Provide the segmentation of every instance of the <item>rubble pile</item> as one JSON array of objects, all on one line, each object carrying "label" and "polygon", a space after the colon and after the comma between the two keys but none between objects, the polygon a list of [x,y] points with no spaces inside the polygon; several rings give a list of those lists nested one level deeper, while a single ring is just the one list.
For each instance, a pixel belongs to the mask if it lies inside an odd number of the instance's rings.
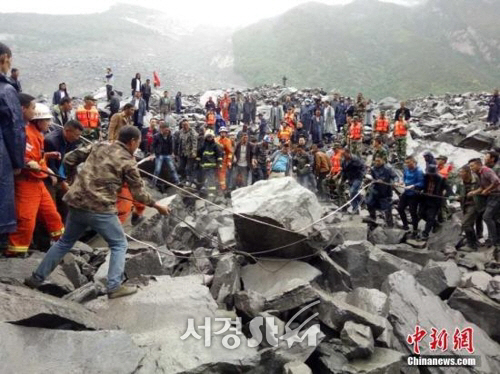
[{"label": "rubble pile", "polygon": [[[456,217],[445,223],[439,232],[432,233],[427,245],[408,239],[402,230],[379,227],[370,232],[362,219],[369,214],[363,210],[360,217],[337,214],[324,219],[332,210],[331,206],[319,203],[317,197],[290,177],[261,182],[235,191],[230,198],[217,201],[225,210],[186,194],[164,195],[160,204],[169,204],[173,213],[165,218],[147,207],[144,221],[133,227],[127,221],[123,227],[130,236],[125,269],[126,281],[140,286],[139,292],[128,297],[108,301],[104,293],[109,256],[105,242],[98,238],[85,242],[78,242],[39,291],[28,289],[21,283],[38,265],[44,254],[35,251],[28,259],[0,259],[0,359],[4,373],[34,372],[179,373],[187,374],[208,373],[349,373],[353,374],[416,373],[419,369],[408,367],[402,358],[414,352],[410,339],[417,326],[428,333],[419,344],[421,354],[437,354],[430,349],[431,329],[446,329],[452,347],[454,333],[472,328],[474,335],[474,355],[480,357],[480,365],[449,372],[500,373],[500,330],[497,322],[500,309],[500,279],[494,269],[485,267],[490,258],[490,253],[465,253],[455,248],[460,238],[460,224]],[[459,165],[484,149],[499,145],[499,133],[486,128],[487,99],[485,94],[469,94],[422,98],[408,103],[413,112],[411,149],[419,154],[425,150],[441,153],[450,146],[449,160]],[[300,99],[310,95],[327,96],[321,89],[299,90],[276,87],[262,87],[242,92],[256,95],[259,112],[266,113],[272,100],[290,95]],[[204,122],[203,105],[205,98],[220,94],[213,92],[183,97],[184,113],[171,116],[176,121],[183,115],[200,124]],[[388,98],[380,102],[378,108],[390,110],[397,108],[397,100]],[[449,349],[438,353],[445,356],[468,355],[468,351]],[[427,367],[425,373],[444,373],[441,367]],[[156,93],[151,102],[153,109],[158,98]],[[452,213],[459,211],[457,205],[451,205]]]}]

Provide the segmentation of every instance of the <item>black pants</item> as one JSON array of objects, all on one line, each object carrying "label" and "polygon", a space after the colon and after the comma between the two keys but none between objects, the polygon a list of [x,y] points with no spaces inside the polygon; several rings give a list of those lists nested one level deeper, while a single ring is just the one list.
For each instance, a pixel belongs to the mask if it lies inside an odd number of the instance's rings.
[{"label": "black pants", "polygon": [[398,210],[399,214],[404,226],[408,226],[408,221],[406,213],[406,208],[409,207],[411,217],[413,229],[415,232],[418,228],[418,224],[419,220],[418,215],[418,210],[419,196],[415,195],[410,195],[404,194],[401,195],[397,210]]},{"label": "black pants", "polygon": [[180,178],[188,182],[192,182],[192,175],[193,171],[194,159],[184,156],[180,156],[179,161],[179,170],[178,170]]},{"label": "black pants", "polygon": [[267,180],[267,166],[265,165],[257,165],[257,167],[256,168],[252,170],[252,184],[253,184],[260,180]]},{"label": "black pants", "polygon": [[325,190],[324,192],[323,185],[323,181],[329,173],[327,172],[321,172],[317,177],[317,186],[320,198],[321,197],[327,197],[327,194]]},{"label": "black pants", "polygon": [[425,225],[424,234],[428,235],[436,224],[436,220],[438,212],[441,207],[441,202],[427,198],[420,205],[419,213],[419,217],[425,220],[426,224]]},{"label": "black pants", "polygon": [[150,95],[144,95],[143,98],[145,100],[146,106],[146,110],[149,111],[149,107]]},{"label": "black pants", "polygon": [[106,85],[107,99],[109,102],[111,99],[111,95],[110,95],[112,91],[113,86],[111,85]]}]

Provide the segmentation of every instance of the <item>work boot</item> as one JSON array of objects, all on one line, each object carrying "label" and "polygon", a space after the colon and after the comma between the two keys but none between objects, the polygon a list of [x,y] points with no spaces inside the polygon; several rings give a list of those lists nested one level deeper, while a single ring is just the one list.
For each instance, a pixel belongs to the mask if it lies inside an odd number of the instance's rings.
[{"label": "work boot", "polygon": [[424,231],[421,236],[421,239],[425,241],[427,241],[429,238],[429,233],[428,233]]},{"label": "work boot", "polygon": [[143,215],[140,215],[134,212],[132,213],[131,222],[132,226],[135,226],[142,222],[145,219]]},{"label": "work boot", "polygon": [[122,297],[134,294],[138,291],[136,286],[127,286],[121,285],[119,288],[114,291],[108,292],[108,297],[109,299],[113,299]]},{"label": "work boot", "polygon": [[36,289],[37,288],[43,284],[43,281],[40,281],[33,277],[33,275],[32,275],[29,277],[25,278],[24,283],[27,286],[32,289]]}]

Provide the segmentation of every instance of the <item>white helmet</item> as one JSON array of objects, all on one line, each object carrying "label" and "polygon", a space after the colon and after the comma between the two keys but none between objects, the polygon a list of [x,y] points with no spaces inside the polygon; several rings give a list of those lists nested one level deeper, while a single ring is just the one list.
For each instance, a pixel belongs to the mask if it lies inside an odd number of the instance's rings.
[{"label": "white helmet", "polygon": [[52,114],[48,106],[45,105],[40,103],[36,103],[34,117],[31,119],[34,120],[52,119]]},{"label": "white helmet", "polygon": [[228,132],[228,129],[226,127],[222,126],[221,128],[220,126],[219,133],[224,132]]},{"label": "white helmet", "polygon": [[207,138],[208,136],[212,136],[212,137],[214,136],[214,132],[210,129],[207,129],[205,132],[204,137]]}]

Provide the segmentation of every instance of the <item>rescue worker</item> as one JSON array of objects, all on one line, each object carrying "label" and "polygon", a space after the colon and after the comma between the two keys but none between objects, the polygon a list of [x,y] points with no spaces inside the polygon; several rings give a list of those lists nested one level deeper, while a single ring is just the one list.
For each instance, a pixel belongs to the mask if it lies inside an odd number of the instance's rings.
[{"label": "rescue worker", "polygon": [[261,143],[257,144],[252,158],[252,184],[260,180],[268,180],[268,173],[267,168],[270,161],[269,155],[270,149],[270,145],[272,141],[270,136],[266,135]]},{"label": "rescue worker", "polygon": [[408,126],[404,118],[402,113],[398,118],[394,124],[394,128],[393,133],[396,144],[396,153],[398,161],[401,162],[406,159],[407,138],[408,130]]},{"label": "rescue worker", "polygon": [[422,233],[422,239],[427,240],[431,231],[435,226],[437,216],[447,189],[447,184],[445,179],[437,172],[437,168],[434,164],[427,168],[424,178],[424,184],[423,193],[426,195],[421,199],[419,209],[419,216],[426,222],[424,231]]},{"label": "rescue worker", "polygon": [[483,165],[481,159],[474,159],[469,162],[472,171],[479,175],[479,188],[468,193],[468,196],[482,195],[487,197],[485,210],[483,215],[483,219],[488,229],[489,242],[490,246],[494,248],[494,253],[495,261],[500,262],[500,214],[498,214],[500,211],[500,179],[493,170]]},{"label": "rescue worker", "polygon": [[465,164],[459,171],[460,182],[457,186],[457,194],[461,207],[463,215],[462,222],[462,231],[464,232],[467,243],[467,247],[462,247],[461,251],[476,251],[478,248],[478,240],[474,226],[477,222],[478,215],[483,209],[483,202],[478,195],[468,196],[469,192],[479,189],[479,178],[476,174],[472,172],[469,166]]},{"label": "rescue worker", "polygon": [[213,109],[209,109],[207,114],[206,115],[206,122],[207,128],[213,131],[215,130],[216,116],[215,112]]},{"label": "rescue worker", "polygon": [[388,227],[392,228],[394,226],[392,214],[392,185],[398,181],[398,177],[392,168],[386,165],[386,160],[382,155],[377,155],[374,159],[374,165],[370,168],[370,173],[373,178],[373,183],[370,188],[366,200],[367,207],[370,215],[370,219],[374,222],[376,221],[376,210],[380,210],[384,213],[385,221]]},{"label": "rescue worker", "polygon": [[70,97],[65,97],[60,100],[59,104],[55,105],[53,108],[53,116],[54,122],[60,126],[63,126],[67,122],[72,119],[71,113],[72,109],[72,101]]},{"label": "rescue worker", "polygon": [[363,126],[360,121],[358,116],[354,116],[352,121],[349,127],[349,136],[348,134],[350,152],[355,155],[359,157],[362,153],[363,131]]},{"label": "rescue worker", "polygon": [[296,123],[296,119],[295,110],[293,104],[286,109],[285,117],[284,115],[284,120],[287,124],[293,128],[295,128]]},{"label": "rescue worker", "polygon": [[223,153],[220,147],[215,141],[213,131],[208,128],[205,132],[205,140],[203,145],[198,152],[197,159],[200,163],[202,171],[202,187],[201,191],[210,198],[215,197],[217,190],[217,170],[221,167],[223,160]]},{"label": "rescue worker", "polygon": [[[447,195],[449,196],[453,195],[452,186],[454,178],[454,174],[452,176],[453,164],[447,164],[448,159],[447,156],[440,155],[436,158],[437,166],[437,170],[440,176],[444,178],[447,182]],[[448,203],[446,199],[442,199],[440,208],[438,214],[438,222],[440,223],[444,222],[449,215]]]},{"label": "rescue worker", "polygon": [[76,111],[76,119],[83,125],[84,129],[84,136],[94,140],[99,139],[100,135],[100,118],[99,113],[95,105],[96,100],[92,95],[88,95],[84,97],[84,105],[79,107]]},{"label": "rescue worker", "polygon": [[178,169],[180,177],[188,187],[194,180],[193,169],[195,160],[197,156],[197,134],[190,126],[188,119],[183,119],[180,124],[181,128],[179,135],[179,142],[177,151],[175,152],[179,157],[179,165]]},{"label": "rescue worker", "polygon": [[403,173],[403,183],[397,184],[405,189],[403,193],[401,194],[397,210],[403,223],[403,230],[409,231],[407,214],[406,213],[406,208],[409,207],[410,215],[412,220],[413,232],[414,237],[418,237],[418,221],[419,223],[418,213],[419,197],[418,192],[422,190],[424,186],[424,175],[421,169],[417,166],[417,162],[413,156],[408,156],[405,160],[405,167]]},{"label": "rescue worker", "polygon": [[436,158],[437,164],[437,168],[438,172],[444,179],[448,179],[449,176],[453,169],[453,165],[451,164],[447,164],[448,159],[447,156],[441,155],[440,155]]},{"label": "rescue worker", "polygon": [[327,197],[327,191],[323,188],[324,184],[323,182],[327,176],[330,172],[331,168],[331,164],[329,159],[327,155],[323,152],[319,150],[317,145],[313,143],[311,150],[313,157],[313,166],[314,164],[313,170],[316,177],[316,183],[318,187],[319,196],[323,199]]},{"label": "rescue worker", "polygon": [[220,127],[219,132],[220,136],[216,139],[216,143],[220,146],[224,153],[223,163],[219,169],[219,182],[221,191],[225,191],[227,187],[227,173],[231,172],[233,155],[233,148],[231,139],[226,135],[228,135],[228,131],[226,127]]},{"label": "rescue worker", "polygon": [[52,119],[52,114],[47,105],[36,103],[35,114],[26,127],[26,144],[25,161],[27,169],[23,169],[15,179],[15,197],[17,221],[17,231],[9,235],[9,244],[6,255],[25,257],[32,240],[37,220],[44,224],[52,239],[57,240],[64,231],[64,226],[55,204],[43,181],[49,175],[54,186],[58,181],[51,169],[47,168],[47,160],[61,157],[60,152],[52,152],[44,153],[44,138],[43,133],[47,131]]},{"label": "rescue worker", "polygon": [[387,143],[388,137],[388,136],[390,129],[389,121],[386,117],[386,115],[385,111],[381,111],[379,116],[376,120],[373,127],[373,133],[374,137],[378,137],[384,142],[382,143]]},{"label": "rescue worker", "polygon": [[373,141],[373,161],[374,161],[376,157],[382,157],[387,163],[388,157],[388,152],[387,148],[383,145],[382,139],[380,137],[376,137]]},{"label": "rescue worker", "polygon": [[8,71],[11,67],[12,53],[8,46],[0,42],[0,192],[1,196],[0,201],[0,254],[6,250],[8,245],[8,235],[16,230],[17,224],[16,216],[15,193],[15,187],[14,175],[19,173],[24,166],[24,159],[26,146],[25,137],[25,121],[29,120],[33,117],[35,105],[34,97],[26,94],[19,94],[7,76]]},{"label": "rescue worker", "polygon": [[220,101],[219,106],[221,109],[221,113],[224,120],[227,124],[229,121],[229,106],[231,102],[231,101],[227,93],[225,93],[223,98]]},{"label": "rescue worker", "polygon": [[278,137],[281,143],[288,143],[293,135],[294,129],[288,122],[284,121],[282,121],[278,135]]},{"label": "rescue worker", "polygon": [[324,183],[326,187],[324,190],[329,192],[330,196],[337,196],[337,205],[341,206],[346,203],[345,194],[345,190],[344,185],[341,181],[343,156],[344,151],[340,143],[335,143],[333,148],[334,152],[331,158],[331,167],[329,175],[325,179]]},{"label": "rescue worker", "polygon": [[[137,288],[122,285],[126,251],[128,246],[125,234],[116,214],[117,193],[125,183],[129,186],[133,199],[157,210],[161,215],[169,214],[170,208],[158,205],[146,191],[135,160],[133,154],[139,146],[141,139],[140,131],[131,125],[121,128],[117,141],[111,144],[102,142],[77,149],[66,156],[64,162],[68,172],[69,182],[74,181],[64,199],[70,208],[67,220],[67,229],[61,239],[52,246],[38,267],[29,278],[25,279],[25,284],[32,288],[38,288],[71,249],[89,226],[104,238],[109,246],[111,255],[108,273],[107,286],[107,292],[110,299],[129,295],[137,292]],[[83,167],[75,178],[77,166],[83,163]],[[102,188],[104,182],[108,188]]]},{"label": "rescue worker", "polygon": [[121,112],[116,113],[111,117],[109,125],[108,134],[108,140],[112,142],[116,140],[118,136],[120,129],[125,126],[133,124],[133,117],[135,109],[133,104],[127,102],[124,106]]},{"label": "rescue worker", "polygon": [[342,179],[341,183],[348,181],[350,187],[349,189],[350,199],[352,200],[351,204],[352,210],[352,214],[359,214],[359,205],[361,201],[361,196],[358,194],[361,188],[362,181],[365,174],[365,165],[363,161],[358,157],[352,154],[352,153],[347,147],[344,151],[342,167]]}]

